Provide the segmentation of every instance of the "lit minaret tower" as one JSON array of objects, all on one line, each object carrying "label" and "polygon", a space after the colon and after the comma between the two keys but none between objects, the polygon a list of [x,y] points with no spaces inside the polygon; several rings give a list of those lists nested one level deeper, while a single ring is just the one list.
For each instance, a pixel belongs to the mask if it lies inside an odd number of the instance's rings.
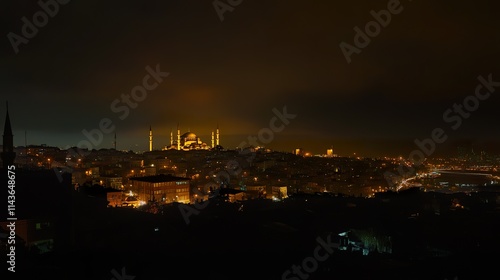
[{"label": "lit minaret tower", "polygon": [[214,132],[212,130],[211,137],[211,144],[212,148],[215,148]]},{"label": "lit minaret tower", "polygon": [[153,149],[153,136],[151,127],[150,125],[149,138],[149,150],[152,151]]},{"label": "lit minaret tower", "polygon": [[177,150],[180,150],[180,134],[179,123],[177,126]]},{"label": "lit minaret tower", "polygon": [[6,169],[10,166],[14,164],[15,155],[13,143],[13,136],[12,131],[9,114],[8,111],[8,102],[7,104],[7,109],[3,135],[3,152],[2,150],[1,156],[3,163],[3,168]]},{"label": "lit minaret tower", "polygon": [[174,145],[173,144],[173,133],[171,129],[170,138],[170,146]]},{"label": "lit minaret tower", "polygon": [[217,123],[216,136],[216,146],[219,146],[220,145],[219,136],[219,127]]}]

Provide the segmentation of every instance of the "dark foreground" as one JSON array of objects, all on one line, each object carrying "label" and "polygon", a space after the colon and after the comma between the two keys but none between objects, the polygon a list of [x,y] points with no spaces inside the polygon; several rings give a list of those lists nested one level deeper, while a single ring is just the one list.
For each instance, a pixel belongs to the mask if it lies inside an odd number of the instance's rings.
[{"label": "dark foreground", "polygon": [[[59,224],[55,247],[52,253],[36,254],[27,251],[24,256],[19,251],[15,276],[25,275],[39,279],[125,279],[129,280],[154,279],[352,279],[479,279],[495,272],[496,268],[489,265],[490,261],[498,259],[500,219],[497,194],[449,195],[410,191],[371,199],[325,195],[297,195],[280,202],[257,200],[233,204],[211,201],[196,215],[190,216],[187,225],[177,205],[165,206],[163,213],[155,214],[124,208],[99,208],[85,200],[77,197]],[[349,246],[344,248],[326,249],[317,239],[332,243],[340,242],[339,232],[356,232],[363,242],[373,244],[367,256]],[[453,207],[459,199],[462,207]]]}]

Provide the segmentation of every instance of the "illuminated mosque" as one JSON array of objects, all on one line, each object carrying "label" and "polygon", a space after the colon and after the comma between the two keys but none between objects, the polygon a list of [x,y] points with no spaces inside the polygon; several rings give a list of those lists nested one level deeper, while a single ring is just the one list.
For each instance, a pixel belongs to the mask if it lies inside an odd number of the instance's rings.
[{"label": "illuminated mosque", "polygon": [[[175,140],[172,131],[170,134],[170,145],[164,146],[162,150],[181,150],[185,151],[196,150],[208,150],[213,149],[220,146],[220,137],[219,128],[217,124],[216,132],[212,131],[211,136],[211,146],[201,140],[195,133],[189,131],[182,134],[181,133],[178,125],[177,130],[177,136]],[[151,128],[150,127],[149,142],[149,148],[151,152],[153,149],[153,137]]]}]

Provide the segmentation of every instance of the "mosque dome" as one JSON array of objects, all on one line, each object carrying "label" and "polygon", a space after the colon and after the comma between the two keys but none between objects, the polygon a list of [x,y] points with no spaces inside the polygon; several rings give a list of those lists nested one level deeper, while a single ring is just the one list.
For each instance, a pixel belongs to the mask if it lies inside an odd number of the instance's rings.
[{"label": "mosque dome", "polygon": [[197,139],[197,135],[191,132],[187,132],[181,135],[181,139],[186,139],[186,141],[196,141]]}]

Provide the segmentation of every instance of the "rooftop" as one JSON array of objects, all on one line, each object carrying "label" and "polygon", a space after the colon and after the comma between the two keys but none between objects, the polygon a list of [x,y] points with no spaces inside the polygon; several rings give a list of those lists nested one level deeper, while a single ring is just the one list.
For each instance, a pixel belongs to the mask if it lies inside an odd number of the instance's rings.
[{"label": "rooftop", "polygon": [[138,181],[143,182],[157,183],[162,182],[166,182],[181,181],[190,180],[189,178],[179,177],[170,175],[160,174],[160,175],[137,177],[130,178],[130,180]]}]

